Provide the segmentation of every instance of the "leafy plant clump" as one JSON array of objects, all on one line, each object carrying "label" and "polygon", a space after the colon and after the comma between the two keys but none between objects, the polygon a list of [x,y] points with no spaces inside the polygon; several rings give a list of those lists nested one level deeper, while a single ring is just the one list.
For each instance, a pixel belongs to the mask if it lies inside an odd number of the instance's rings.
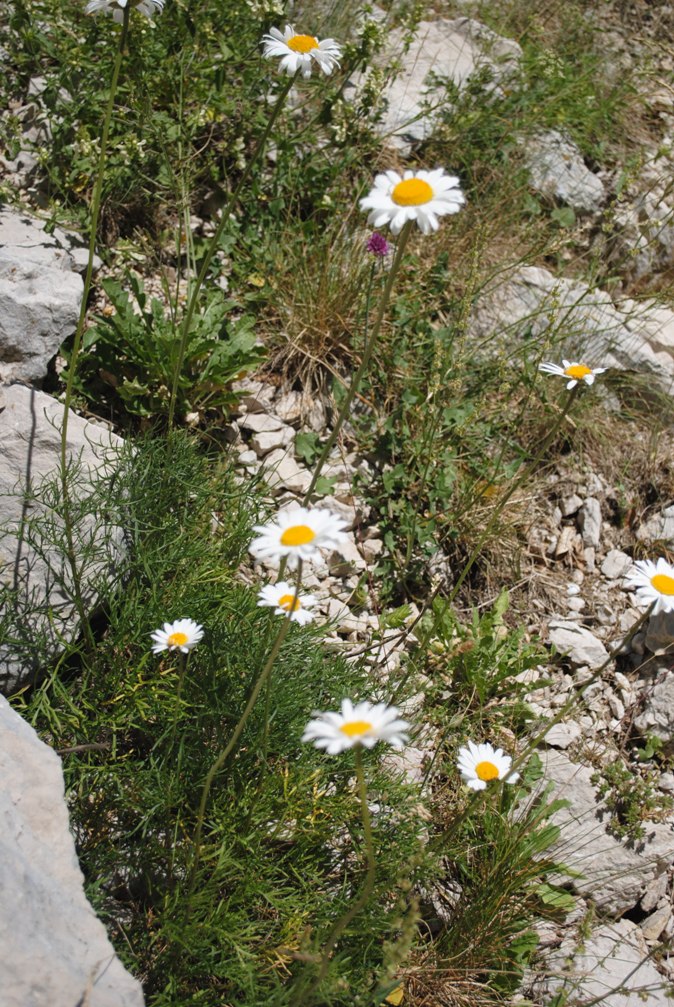
[{"label": "leafy plant clump", "polygon": [[[101,284],[111,304],[86,332],[76,381],[78,392],[124,422],[124,415],[145,419],[162,417],[168,413],[172,383],[178,362],[177,355],[181,325],[156,297],[149,298],[140,279],[131,273],[129,279],[130,293],[117,280],[104,280]],[[256,343],[253,315],[240,313],[235,302],[216,290],[210,292],[205,309],[196,315],[190,329],[177,386],[176,413],[183,418],[188,414],[226,416],[238,399],[231,384],[260,362],[262,354]]]},{"label": "leafy plant clump", "polygon": [[[292,626],[273,672],[273,685],[248,722],[240,746],[215,779],[208,806],[198,872],[193,876],[196,813],[206,775],[233,731],[248,694],[278,630],[279,618],[257,607],[257,594],[236,577],[256,516],[246,487],[237,486],[226,464],[208,461],[184,436],[141,443],[124,460],[117,482],[118,517],[129,531],[120,579],[125,590],[108,594],[106,627],[93,653],[72,654],[70,675],[54,676],[22,700],[23,712],[58,751],[62,749],[73,825],[90,898],[109,927],[124,961],[142,981],[149,1005],[293,1004],[298,983],[315,960],[333,922],[348,907],[360,884],[363,841],[349,755],[332,759],[299,741],[314,708],[334,709],[345,695],[372,696],[365,669],[326,652],[312,628]],[[413,909],[409,887],[434,874],[433,857],[424,851],[418,791],[373,755],[366,759],[370,798],[378,807],[373,826],[377,865],[375,896],[341,942],[324,985],[326,1004],[366,1003],[395,952],[400,921]],[[205,638],[187,658],[171,653],[152,655],[149,634],[166,620],[189,616],[204,626]]]},{"label": "leafy plant clump", "polygon": [[619,839],[626,838],[635,841],[643,838],[646,834],[648,821],[660,821],[670,813],[674,807],[674,800],[657,789],[657,784],[659,773],[655,770],[644,767],[629,767],[619,759],[602,766],[601,774],[593,774],[592,781],[597,787],[599,797],[603,800],[611,816],[607,824],[608,830]]}]

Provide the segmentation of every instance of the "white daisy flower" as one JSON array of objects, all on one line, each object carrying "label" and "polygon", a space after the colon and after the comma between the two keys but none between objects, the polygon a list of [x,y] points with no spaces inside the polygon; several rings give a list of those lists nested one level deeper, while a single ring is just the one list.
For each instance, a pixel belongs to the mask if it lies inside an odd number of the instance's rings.
[{"label": "white daisy flower", "polygon": [[314,64],[318,65],[325,75],[329,75],[338,66],[342,48],[332,39],[319,40],[311,35],[297,34],[292,25],[286,25],[283,33],[274,27],[269,34],[263,36],[262,43],[264,47],[263,54],[266,58],[281,57],[280,69],[293,77],[299,70],[305,78],[310,78]]},{"label": "white daisy flower", "polygon": [[325,508],[316,508],[310,509],[298,506],[280,512],[271,523],[253,528],[259,535],[251,544],[249,548],[252,554],[261,559],[273,558],[280,561],[283,557],[287,557],[287,564],[290,569],[296,569],[299,560],[312,560],[320,548],[335,548],[345,539],[344,530],[346,522]]},{"label": "white daisy flower", "polygon": [[258,595],[258,607],[275,607],[275,614],[287,616],[289,612],[291,621],[304,625],[313,621],[314,615],[306,609],[316,604],[317,600],[315,596],[310,594],[295,596],[295,586],[281,580],[274,585],[264,585]]},{"label": "white daisy flower", "polygon": [[457,764],[464,781],[469,788],[476,791],[485,789],[488,782],[494,779],[502,779],[507,776],[506,783],[514,783],[520,776],[516,773],[509,773],[512,762],[511,757],[504,754],[501,748],[496,749],[489,743],[476,744],[470,740],[466,746],[459,749]]},{"label": "white daisy flower", "polygon": [[539,370],[545,373],[563,377],[570,379],[566,386],[569,390],[575,387],[581,381],[589,385],[593,384],[596,376],[605,372],[607,368],[591,368],[582,363],[574,362],[565,359],[562,361],[563,367],[553,363],[540,363]]},{"label": "white daisy flower", "polygon": [[153,641],[152,652],[157,654],[165,650],[172,651],[178,649],[181,653],[186,654],[201,641],[204,634],[203,628],[191,619],[180,619],[172,623],[164,623],[163,629],[154,631],[151,635]]},{"label": "white daisy flower", "polygon": [[674,611],[674,566],[663,558],[659,558],[656,562],[649,560],[635,562],[635,570],[630,571],[626,578],[625,583],[627,587],[636,589],[637,599],[648,605],[655,602],[653,614]]},{"label": "white daisy flower", "polygon": [[151,19],[155,13],[161,13],[164,6],[165,0],[89,0],[84,10],[88,14],[102,12],[112,14],[114,20],[120,24],[123,20],[123,11],[128,6]]},{"label": "white daisy flower", "polygon": [[398,718],[399,710],[395,707],[380,703],[374,705],[366,701],[355,704],[345,698],[341,705],[341,713],[332,712],[316,713],[316,719],[309,722],[302,737],[302,742],[313,742],[316,748],[326,750],[327,754],[334,755],[359,744],[371,749],[380,740],[386,742],[396,749],[402,749],[409,739],[406,732],[410,725],[405,721]]},{"label": "white daisy flower", "polygon": [[431,170],[405,171],[403,176],[392,170],[376,175],[373,187],[367,196],[359,201],[361,210],[371,210],[367,222],[377,229],[389,223],[392,234],[398,234],[407,221],[414,220],[422,233],[429,234],[439,228],[438,217],[458,212],[465,201],[458,178],[446,174],[443,168]]}]

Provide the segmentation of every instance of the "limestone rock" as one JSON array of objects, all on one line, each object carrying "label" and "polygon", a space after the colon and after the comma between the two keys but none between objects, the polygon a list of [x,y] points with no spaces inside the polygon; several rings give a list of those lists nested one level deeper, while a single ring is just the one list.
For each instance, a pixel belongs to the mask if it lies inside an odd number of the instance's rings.
[{"label": "limestone rock", "polygon": [[536,342],[552,333],[562,338],[564,355],[610,369],[639,372],[668,394],[674,390],[674,312],[652,302],[637,303],[627,299],[615,305],[609,294],[574,279],[558,278],[545,269],[526,266],[518,269],[507,279],[500,281],[477,302],[469,323],[469,333],[478,342],[504,348],[513,356],[513,336]]},{"label": "limestone rock", "polygon": [[388,751],[384,758],[383,763],[392,774],[398,774],[405,777],[406,781],[412,784],[423,785],[430,754],[429,751],[421,748],[407,745],[400,751]]},{"label": "limestone rock", "polygon": [[282,449],[275,450],[266,456],[264,463],[264,478],[268,486],[277,493],[286,489],[298,495],[304,495],[308,490],[311,480],[311,473],[304,467],[299,465],[296,460],[292,448],[286,450]]},{"label": "limestone rock", "polygon": [[330,572],[333,576],[345,577],[365,569],[366,564],[355,542],[353,533],[347,533],[343,541],[330,555],[328,561]]},{"label": "limestone rock", "polygon": [[674,610],[651,615],[648,621],[644,643],[647,650],[655,654],[667,653],[671,656],[674,643]]},{"label": "limestone rock", "polygon": [[599,211],[606,195],[602,180],[587,168],[577,147],[568,137],[553,129],[526,140],[526,158],[532,188],[548,199],[560,202],[581,213],[595,213]]},{"label": "limestone rock", "polygon": [[614,580],[624,576],[633,564],[632,558],[620,550],[612,549],[607,554],[601,566],[601,572],[608,580]]},{"label": "limestone rock", "polygon": [[588,497],[584,502],[578,513],[578,521],[581,529],[583,545],[597,548],[600,544],[601,538],[602,522],[601,507],[599,502],[596,498]]},{"label": "limestone rock", "polygon": [[619,264],[621,271],[625,271],[632,283],[663,270],[671,269],[674,259],[674,200],[672,196],[671,180],[674,169],[674,156],[671,136],[655,149],[653,159],[644,166],[627,190],[622,194],[616,208],[613,232],[603,239],[609,258]]},{"label": "limestone rock", "polygon": [[628,920],[621,920],[616,923],[602,925],[581,941],[570,937],[564,940],[558,949],[546,955],[545,966],[554,975],[536,990],[537,994],[550,997],[563,991],[570,997],[564,1001],[571,1007],[580,1004],[601,1001],[603,1007],[666,1007],[672,1003],[667,991],[669,986],[648,955],[649,950],[640,927]]},{"label": "limestone rock", "polygon": [[640,927],[644,937],[648,941],[657,941],[672,916],[672,911],[667,905],[657,910],[641,922]]},{"label": "limestone rock", "polygon": [[[590,898],[603,912],[619,915],[636,905],[650,882],[666,868],[663,851],[659,846],[663,837],[653,835],[657,850],[645,842],[639,853],[622,844],[606,830],[607,811],[591,781],[593,769],[572,763],[562,752],[549,751],[541,753],[545,782],[552,784],[551,798],[565,799],[570,806],[557,810],[550,819],[562,829],[558,843],[546,852],[583,876],[568,881],[574,891],[585,898]],[[674,850],[674,842],[669,843],[669,856]]]},{"label": "limestone rock", "polygon": [[66,247],[59,241],[54,233],[50,234],[44,230],[44,222],[29,215],[6,208],[0,211],[0,246],[6,252],[10,252],[15,261],[23,261],[69,272],[73,267],[73,262]]},{"label": "limestone rock", "polygon": [[276,415],[286,423],[293,424],[300,421],[302,413],[302,394],[298,391],[292,390],[281,395],[274,403],[274,411]]},{"label": "limestone rock", "polygon": [[380,539],[367,539],[361,543],[361,548],[364,560],[370,564],[375,564],[384,549],[384,542]]},{"label": "limestone rock", "polygon": [[[233,383],[232,388],[237,395],[242,406],[250,413],[257,413],[266,412],[271,405],[276,391],[275,387],[266,383],[247,377]],[[247,429],[255,429],[251,427]]]},{"label": "limestone rock", "polygon": [[[420,22],[410,48],[404,52],[404,29],[395,29],[389,32],[387,44],[379,59],[388,68],[400,61],[400,68],[382,94],[386,107],[378,129],[391,145],[404,152],[409,152],[411,145],[424,141],[433,133],[438,111],[430,111],[428,105],[446,105],[446,89],[443,82],[448,81],[461,91],[478,70],[488,69],[491,77],[488,87],[492,90],[517,65],[522,51],[517,43],[499,36],[478,22],[465,17],[454,20],[441,19]],[[352,81],[356,88],[362,86],[362,77]]]},{"label": "limestone rock", "polygon": [[566,749],[581,736],[582,732],[580,724],[575,721],[559,722],[552,726],[545,735],[544,742],[551,747],[561,749]]},{"label": "limestone rock", "polygon": [[263,457],[273,450],[286,448],[294,441],[295,433],[294,429],[289,426],[282,425],[279,430],[261,432],[254,435],[251,440],[251,444],[258,457]]},{"label": "limestone rock", "polygon": [[40,382],[46,375],[49,362],[54,356],[63,342],[75,330],[83,289],[82,277],[64,267],[63,253],[56,248],[50,252],[51,263],[33,261],[23,255],[23,250],[3,245],[0,249],[0,381],[22,380],[28,382]]},{"label": "limestone rock", "polygon": [[[9,691],[39,676],[46,661],[60,652],[63,640],[74,640],[79,628],[73,599],[72,574],[62,547],[63,532],[58,510],[59,491],[55,503],[41,499],[41,486],[58,477],[63,406],[48,395],[19,384],[4,388],[4,407],[0,413],[0,582],[11,592],[5,610],[8,615],[7,638],[13,641],[0,647],[0,690]],[[71,413],[68,429],[68,454],[71,461],[79,460],[80,466],[72,485],[75,516],[90,490],[93,473],[111,477],[121,440],[103,428]],[[76,521],[74,536],[81,571],[83,599],[88,611],[94,610],[102,578],[108,578],[119,554],[121,531],[107,527],[91,513]],[[49,532],[50,542],[40,532],[40,528]]]},{"label": "limestone rock", "polygon": [[0,907],[0,984],[3,1007],[53,1007],[57,1004],[93,1007],[142,1007],[144,1002],[140,984],[125,971],[109,941],[102,923],[97,919],[84,894],[83,881],[69,827],[61,764],[54,752],[40,741],[31,727],[0,696],[0,773],[4,782],[0,792],[0,885],[4,894]]},{"label": "limestone rock", "polygon": [[669,751],[674,750],[674,674],[667,674],[665,678],[645,693],[642,710],[634,720],[634,728],[643,735],[652,734],[663,741]]},{"label": "limestone rock", "polygon": [[278,432],[284,427],[284,423],[276,417],[265,412],[254,411],[246,414],[238,420],[239,427],[243,430],[252,432],[256,434]]},{"label": "limestone rock", "polygon": [[576,513],[582,505],[583,501],[580,496],[574,493],[569,496],[562,498],[559,505],[561,515],[564,517],[568,517]]},{"label": "limestone rock", "polygon": [[636,532],[637,538],[643,541],[661,541],[674,543],[674,505],[662,509],[661,513],[655,514],[644,523],[640,525]]},{"label": "limestone rock", "polygon": [[608,652],[601,641],[596,638],[590,631],[574,622],[563,620],[552,620],[548,626],[548,633],[550,641],[559,653],[568,657],[571,662],[579,667],[585,665],[593,669],[599,668],[608,659]]}]

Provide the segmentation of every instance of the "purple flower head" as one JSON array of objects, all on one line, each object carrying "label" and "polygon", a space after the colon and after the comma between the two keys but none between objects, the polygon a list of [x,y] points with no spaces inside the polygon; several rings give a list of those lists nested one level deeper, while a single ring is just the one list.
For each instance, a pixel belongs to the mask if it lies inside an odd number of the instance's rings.
[{"label": "purple flower head", "polygon": [[377,232],[374,232],[369,239],[366,246],[367,250],[374,255],[382,258],[389,254],[391,246],[383,236]]}]

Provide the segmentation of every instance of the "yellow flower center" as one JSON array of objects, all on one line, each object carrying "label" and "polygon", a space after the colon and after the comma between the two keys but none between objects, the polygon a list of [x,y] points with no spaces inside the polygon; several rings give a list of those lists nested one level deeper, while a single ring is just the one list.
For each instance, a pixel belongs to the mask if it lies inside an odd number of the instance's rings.
[{"label": "yellow flower center", "polygon": [[319,47],[318,41],[314,36],[300,34],[292,36],[286,43],[291,50],[298,53],[305,54]]},{"label": "yellow flower center", "polygon": [[401,206],[414,206],[426,204],[433,199],[434,193],[430,184],[423,180],[418,178],[412,178],[399,182],[392,190],[391,197],[395,203]]},{"label": "yellow flower center", "polygon": [[669,596],[674,596],[674,577],[664,574],[655,574],[651,579],[651,583],[654,589],[660,593]]},{"label": "yellow flower center", "polygon": [[482,761],[476,765],[476,774],[479,779],[486,782],[499,777],[499,770],[494,764],[488,761]]},{"label": "yellow flower center", "polygon": [[565,369],[564,374],[576,380],[581,380],[592,373],[591,369],[582,364],[573,364]]},{"label": "yellow flower center", "polygon": [[173,632],[168,638],[168,643],[169,647],[181,647],[185,645],[188,641],[188,637],[185,633],[181,632]]},{"label": "yellow flower center", "polygon": [[282,534],[280,541],[285,546],[299,546],[311,543],[316,536],[315,532],[309,527],[305,525],[289,526]]},{"label": "yellow flower center", "polygon": [[278,601],[278,606],[282,608],[286,611],[297,611],[301,606],[299,598],[295,598],[293,594],[284,594]]},{"label": "yellow flower center", "polygon": [[371,723],[364,721],[354,721],[343,724],[340,729],[344,734],[351,738],[353,738],[364,734],[371,730],[373,725]]}]

